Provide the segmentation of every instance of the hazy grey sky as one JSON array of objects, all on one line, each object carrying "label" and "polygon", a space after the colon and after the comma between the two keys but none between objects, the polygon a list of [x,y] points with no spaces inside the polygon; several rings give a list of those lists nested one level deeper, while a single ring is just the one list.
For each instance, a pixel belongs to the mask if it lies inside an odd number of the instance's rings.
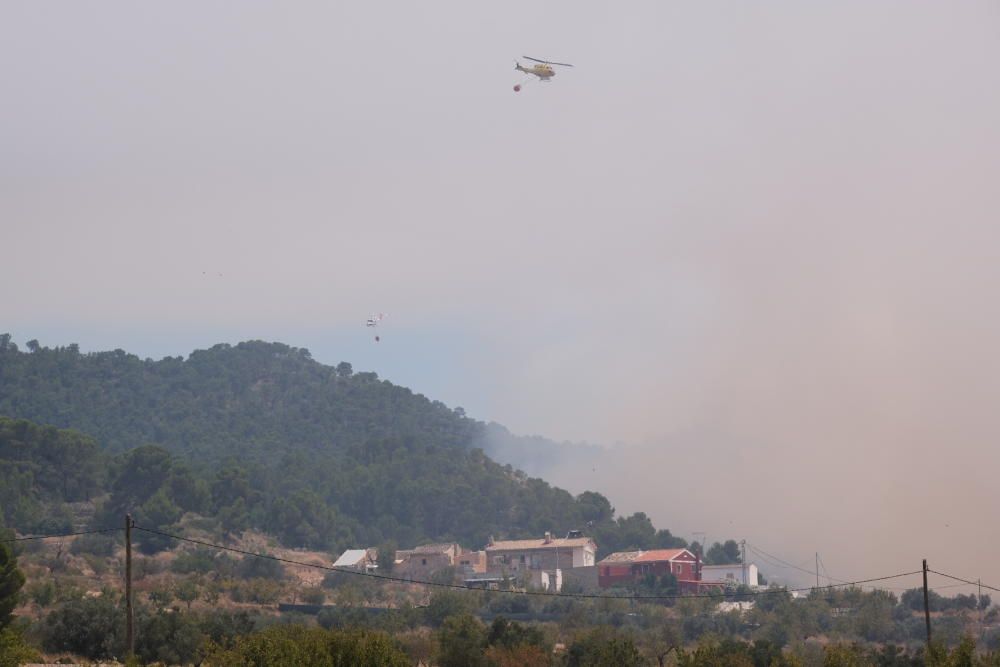
[{"label": "hazy grey sky", "polygon": [[[576,482],[611,492],[620,509],[644,509],[670,529],[746,538],[803,560],[819,549],[834,576],[863,576],[916,566],[925,555],[937,566],[999,581],[997,508],[1000,293],[1000,129],[1000,3],[991,2],[594,2],[262,3],[55,3],[5,1],[0,8],[0,300],[5,330],[52,345],[78,342],[86,349],[126,348],[141,355],[185,354],[217,342],[263,337],[309,348],[324,363],[344,360],[522,433],[643,445],[642,464]],[[578,65],[515,95],[514,58],[525,54]],[[362,323],[371,311],[389,312],[383,344],[374,346]]]}]

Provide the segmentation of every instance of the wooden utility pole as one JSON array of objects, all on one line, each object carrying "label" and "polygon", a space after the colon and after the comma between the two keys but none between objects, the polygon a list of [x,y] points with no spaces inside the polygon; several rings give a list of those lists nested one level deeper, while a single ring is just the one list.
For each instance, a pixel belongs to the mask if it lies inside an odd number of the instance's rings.
[{"label": "wooden utility pole", "polygon": [[819,577],[819,563],[818,552],[815,552],[815,574],[816,586],[817,590],[820,586]]},{"label": "wooden utility pole", "polygon": [[984,635],[983,620],[982,593],[981,590],[982,590],[981,579],[977,578],[978,589],[977,606],[979,613],[979,621],[980,639],[982,639]]},{"label": "wooden utility pole", "polygon": [[126,514],[125,521],[125,531],[126,565],[125,569],[126,579],[125,585],[126,605],[126,615],[127,657],[130,659],[134,658],[134,650],[135,646],[134,635],[134,617],[132,583],[132,547],[131,540],[132,518],[130,514]]},{"label": "wooden utility pole", "polygon": [[922,563],[923,577],[923,591],[925,618],[927,642],[928,644],[928,649],[930,648],[931,638],[931,625],[929,613],[929,603],[928,580],[928,568],[927,561],[925,558]]}]

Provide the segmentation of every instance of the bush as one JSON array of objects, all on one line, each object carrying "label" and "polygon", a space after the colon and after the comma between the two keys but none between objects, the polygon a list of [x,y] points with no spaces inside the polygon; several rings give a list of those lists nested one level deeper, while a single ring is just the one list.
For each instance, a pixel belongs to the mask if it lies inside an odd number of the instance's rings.
[{"label": "bush", "polygon": [[123,611],[110,597],[103,596],[94,598],[83,598],[67,602],[59,609],[52,612],[46,617],[42,632],[42,642],[45,650],[55,652],[68,651],[85,657],[92,660],[104,660],[124,654],[123,619]]},{"label": "bush", "polygon": [[325,574],[321,584],[322,587],[332,589],[336,589],[352,582],[358,577],[354,575],[345,572],[331,571]]},{"label": "bush", "polygon": [[486,634],[482,623],[476,618],[467,613],[446,618],[437,634],[438,647],[437,658],[437,664],[441,667],[485,667],[486,663],[485,651],[486,647]]},{"label": "bush", "polygon": [[85,554],[83,557],[88,566],[89,566],[96,576],[100,577],[108,572],[110,568],[106,557],[90,554]]},{"label": "bush", "polygon": [[490,667],[547,667],[552,664],[550,652],[538,646],[524,645],[511,648],[492,646],[486,650],[485,656]]},{"label": "bush", "polygon": [[257,621],[261,618],[260,613],[243,610],[232,612],[218,610],[214,610],[199,616],[201,630],[206,637],[218,647],[231,648],[237,637],[250,634],[258,627]]},{"label": "bush", "polygon": [[162,573],[165,569],[165,564],[154,558],[150,558],[136,557],[133,562],[133,571],[135,580],[141,580],[148,576],[153,576]]},{"label": "bush", "polygon": [[617,667],[639,667],[645,663],[631,638],[618,635],[602,628],[598,628],[585,634],[572,643],[568,651],[568,659],[567,666],[572,667],[609,667],[613,665]]},{"label": "bush", "polygon": [[301,601],[307,604],[318,605],[324,604],[326,597],[325,591],[320,587],[305,588],[301,593]]},{"label": "bush", "polygon": [[95,533],[86,535],[80,536],[73,541],[70,547],[70,552],[76,555],[87,554],[103,557],[110,557],[114,555],[117,548],[120,545],[121,539],[113,535],[104,533]]},{"label": "bush", "polygon": [[165,585],[163,586],[159,586],[151,590],[148,595],[150,602],[158,608],[166,608],[174,599],[174,592],[169,586]]},{"label": "bush", "polygon": [[190,614],[161,612],[151,615],[138,615],[137,620],[137,630],[136,653],[143,663],[188,664],[196,661],[199,649],[203,641],[203,635],[194,618]]},{"label": "bush", "polygon": [[284,566],[279,562],[270,558],[262,557],[244,556],[242,560],[236,565],[236,575],[245,579],[267,579],[280,580],[285,577],[285,573]]},{"label": "bush", "polygon": [[[171,564],[171,570],[176,573],[181,574],[188,574],[192,573],[205,574],[216,569],[216,558],[214,553],[205,547],[181,552]],[[218,559],[226,558],[228,561],[228,557],[223,556]]]},{"label": "bush", "polygon": [[21,634],[12,628],[0,629],[0,667],[15,667],[27,663],[40,661],[41,657],[36,650],[25,642]]},{"label": "bush", "polygon": [[470,613],[476,608],[474,594],[448,590],[443,590],[433,594],[424,612],[428,624],[434,627],[442,625],[448,617]]},{"label": "bush", "polygon": [[235,602],[241,603],[270,604],[276,603],[281,593],[281,585],[277,582],[266,579],[253,579],[245,581],[234,582],[230,591],[230,598]]},{"label": "bush", "polygon": [[294,625],[276,625],[254,634],[239,638],[233,647],[227,650],[214,647],[208,652],[205,662],[217,667],[240,667],[250,664],[260,667],[282,667],[289,665],[304,667],[409,667],[410,662],[407,656],[395,646],[389,636],[383,633],[363,631],[340,631]]},{"label": "bush", "polygon": [[27,597],[41,607],[46,607],[50,605],[55,601],[57,589],[52,579],[47,579],[44,581],[35,581],[28,585],[25,589]]}]

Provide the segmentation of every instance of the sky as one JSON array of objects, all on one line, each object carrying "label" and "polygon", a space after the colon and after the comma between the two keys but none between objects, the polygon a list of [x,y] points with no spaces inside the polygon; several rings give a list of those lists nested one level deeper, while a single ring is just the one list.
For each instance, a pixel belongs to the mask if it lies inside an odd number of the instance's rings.
[{"label": "sky", "polygon": [[[48,345],[80,344],[84,350],[125,349],[144,357],[180,355],[221,342],[265,338],[307,348],[324,364],[344,361],[520,433],[616,446],[601,466],[552,470],[553,482],[607,492],[620,510],[643,510],[676,533],[743,538],[793,563],[810,562],[818,550],[834,577],[861,578],[917,569],[925,556],[940,569],[1000,583],[997,482],[1000,312],[1000,187],[1000,5],[993,1],[662,2],[349,3],[345,2],[57,3],[8,0],[0,9],[0,278],[1,330]],[[573,63],[549,83],[529,82],[512,67],[522,55]],[[363,323],[375,311],[388,313],[377,345]]]}]

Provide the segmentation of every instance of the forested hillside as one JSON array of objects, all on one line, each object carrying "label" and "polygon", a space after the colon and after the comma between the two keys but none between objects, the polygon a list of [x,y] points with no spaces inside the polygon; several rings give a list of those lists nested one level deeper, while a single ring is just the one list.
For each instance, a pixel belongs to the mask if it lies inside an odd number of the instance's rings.
[{"label": "forested hillside", "polygon": [[332,368],[312,360],[307,350],[256,341],[196,351],[186,359],[144,360],[121,351],[83,354],[74,346],[45,349],[33,341],[21,352],[6,335],[0,337],[0,415],[76,430],[72,433],[12,420],[0,421],[0,464],[5,480],[4,515],[17,529],[38,530],[48,521],[68,521],[67,512],[52,505],[104,494],[95,521],[117,521],[125,510],[134,512],[145,525],[169,528],[187,511],[214,518],[223,530],[235,532],[251,526],[274,534],[286,544],[332,549],[391,541],[408,546],[426,540],[452,540],[480,547],[489,536],[516,537],[583,528],[596,538],[603,552],[630,547],[674,546],[683,543],[665,530],[656,531],[644,513],[616,518],[609,500],[591,491],[576,496],[489,459],[478,447],[488,427],[442,405],[366,373],[354,373],[347,363]]},{"label": "forested hillside", "polygon": [[29,341],[29,352],[20,352],[6,334],[0,336],[0,414],[81,430],[99,441],[115,453],[146,443],[157,443],[176,453],[192,454],[216,462],[237,454],[243,460],[270,460],[276,447],[291,443],[309,449],[342,451],[353,445],[399,435],[424,434],[443,446],[464,446],[471,442],[482,425],[407,389],[378,379],[374,373],[353,373],[350,364],[342,363],[335,368],[314,362],[307,350],[276,343],[253,341],[196,351],[187,358],[143,359],[120,350],[82,355],[75,346],[48,348]]}]

